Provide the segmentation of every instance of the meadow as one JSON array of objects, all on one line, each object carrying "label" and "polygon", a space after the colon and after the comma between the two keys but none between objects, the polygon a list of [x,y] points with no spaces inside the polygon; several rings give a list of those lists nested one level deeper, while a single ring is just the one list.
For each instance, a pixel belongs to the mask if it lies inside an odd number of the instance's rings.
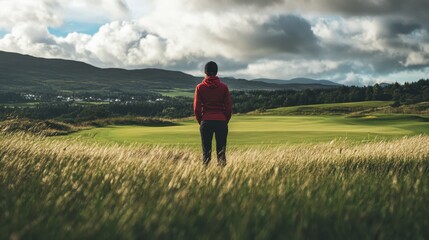
[{"label": "meadow", "polygon": [[[240,115],[234,115],[229,125],[229,146],[235,147],[254,146],[277,146],[287,144],[293,144],[323,142],[330,141],[334,139],[344,139],[352,141],[372,141],[394,139],[403,136],[409,136],[429,133],[429,117],[425,115],[380,113],[375,111],[386,109],[391,102],[370,102],[331,104],[301,106],[271,109],[266,111]],[[194,118],[176,120],[172,126],[117,126],[113,125],[101,128],[94,128],[69,135],[66,139],[76,138],[84,141],[123,144],[141,143],[150,145],[177,146],[198,148],[200,146],[199,127]]]},{"label": "meadow", "polygon": [[170,90],[158,90],[156,91],[164,96],[175,97],[184,97],[193,98],[195,89],[186,90],[182,89],[172,89]]},{"label": "meadow", "polygon": [[429,232],[428,208],[429,194],[429,136],[406,137],[394,140],[354,144],[344,141],[333,141],[322,143],[287,145],[275,148],[271,147],[236,148],[228,152],[228,165],[222,169],[213,164],[206,168],[201,165],[199,151],[191,149],[134,145],[111,145],[35,137],[26,134],[2,135],[0,142],[0,239],[196,239],[427,239]]},{"label": "meadow", "polygon": [[[201,165],[198,126],[193,119],[177,120],[174,125],[154,126],[113,126],[89,129],[62,137],[44,137],[23,133],[0,133],[0,239],[405,239],[425,239],[429,238],[429,147],[429,123],[426,115],[391,114],[369,111],[358,106],[349,115],[333,113],[331,107],[344,110],[343,105],[306,106],[305,114],[297,115],[298,107],[277,109],[246,115],[234,115],[230,125],[230,142],[227,154],[228,164],[223,168],[217,167],[215,158],[208,168]],[[366,103],[378,105],[369,108],[384,108],[387,103]],[[322,110],[331,114],[319,114]]]}]

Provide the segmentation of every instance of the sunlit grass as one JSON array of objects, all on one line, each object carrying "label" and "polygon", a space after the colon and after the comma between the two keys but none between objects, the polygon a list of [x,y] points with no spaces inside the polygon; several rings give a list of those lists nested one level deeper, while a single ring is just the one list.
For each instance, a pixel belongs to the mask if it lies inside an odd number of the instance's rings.
[{"label": "sunlit grass", "polygon": [[195,149],[137,145],[103,145],[78,141],[32,137],[24,134],[0,136],[0,239],[18,238],[27,239],[102,238],[151,239],[179,238],[184,239],[270,239],[274,238],[291,239],[325,238],[333,239],[420,239],[429,235],[428,204],[429,198],[429,136],[417,136],[388,141],[366,142],[333,141],[322,143],[271,146],[233,147],[228,151],[228,165],[224,168],[217,167],[214,161],[207,169],[200,163],[200,152]]},{"label": "sunlit grass", "polygon": [[349,113],[366,110],[372,110],[387,107],[394,102],[392,101],[366,101],[364,102],[359,102],[337,103],[324,104],[306,105],[294,106],[286,107],[282,107],[273,109],[269,109],[263,113],[258,113],[256,114],[273,115],[299,115],[326,114],[332,115],[333,114],[340,114]]},{"label": "sunlit grass", "polygon": [[[379,115],[375,118],[352,118],[345,116],[286,116],[234,115],[229,125],[229,146],[257,146],[261,145],[272,146],[287,144],[297,144],[330,141],[334,139],[341,138],[356,141],[367,141],[393,139],[400,137],[429,133],[429,121],[424,117],[401,115]],[[94,142],[127,144],[140,143],[153,145],[176,146],[200,148],[199,127],[195,120],[177,121],[175,126],[160,127],[142,126],[113,126],[80,131],[65,138],[78,138],[83,141]]]}]

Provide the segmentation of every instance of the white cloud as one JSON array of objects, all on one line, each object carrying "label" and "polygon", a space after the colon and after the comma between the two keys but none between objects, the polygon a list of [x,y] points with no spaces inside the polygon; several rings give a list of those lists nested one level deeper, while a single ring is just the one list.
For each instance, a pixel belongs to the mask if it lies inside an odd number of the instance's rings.
[{"label": "white cloud", "polygon": [[124,20],[128,19],[132,13],[127,4],[124,0],[92,0],[88,1],[84,0],[75,0],[71,1],[65,0],[59,0],[61,3],[63,13],[66,19],[73,19],[74,21],[87,22],[103,22],[107,20]]},{"label": "white cloud", "polygon": [[36,26],[29,24],[19,24],[13,28],[11,33],[5,35],[0,41],[0,49],[19,52],[24,53],[32,54],[37,56],[41,56],[52,57],[51,52],[53,48],[57,48],[54,38],[51,36],[49,34],[46,27],[42,26]]},{"label": "white cloud", "polygon": [[316,19],[313,28],[313,30],[318,37],[325,43],[330,44],[339,44],[344,45],[364,51],[383,51],[385,47],[383,46],[382,39],[379,38],[378,34],[383,27],[379,23],[377,19],[368,17],[362,18],[350,18],[346,19],[342,18],[322,18]]},{"label": "white cloud", "polygon": [[[263,77],[278,78],[309,77],[330,79],[351,84],[364,84],[376,81],[392,73],[407,72],[409,68],[422,69],[429,67],[429,36],[424,16],[416,5],[420,0],[410,0],[408,9],[402,13],[398,10],[403,5],[398,2],[380,1],[364,1],[360,3],[344,3],[339,0],[324,0],[308,3],[285,0],[255,1],[234,0],[230,1],[184,0],[96,0],[92,1],[78,0],[0,0],[0,29],[7,33],[0,40],[0,50],[12,51],[45,57],[58,57],[83,61],[103,67],[143,68],[148,67],[158,67],[199,72],[202,63],[210,59],[219,60],[224,70],[223,75],[253,78]],[[64,22],[96,22],[102,26],[94,35],[71,33],[64,37],[53,36],[47,29],[60,27]],[[410,9],[414,9],[416,14],[409,14]]]},{"label": "white cloud", "polygon": [[38,1],[30,0],[0,0],[0,27],[7,30],[11,30],[14,26],[22,24],[37,24],[47,26],[58,26],[62,23],[63,19],[62,15],[58,13],[60,6],[59,2],[56,0],[36,0]]},{"label": "white cloud", "polygon": [[284,78],[307,77],[313,77],[321,79],[324,72],[334,70],[339,67],[339,63],[337,62],[326,60],[275,60],[263,59],[265,60],[258,61],[254,63],[249,64],[247,68],[242,70],[238,71],[238,74],[244,77],[248,77],[257,76],[268,78],[278,78],[278,76],[282,76]]},{"label": "white cloud", "polygon": [[363,85],[365,86],[372,85],[378,82],[378,83],[382,83],[378,81],[378,80],[371,76],[361,74],[353,73],[355,72],[350,72],[346,74],[344,79],[338,82],[345,85],[361,86]]},{"label": "white cloud", "polygon": [[159,37],[145,32],[141,30],[135,22],[113,22],[113,23],[107,24],[101,27],[99,32],[95,34],[89,42],[86,48],[103,63],[119,67],[134,67],[156,65],[164,65],[167,61],[165,56],[166,40]]},{"label": "white cloud", "polygon": [[71,1],[67,0],[0,0],[0,28],[10,30],[15,26],[23,23],[36,25],[38,24],[49,27],[58,27],[66,20],[99,22],[109,20],[120,20],[129,18],[132,12],[128,7],[127,1],[121,0],[93,0],[89,1],[85,0],[75,0]]},{"label": "white cloud", "polygon": [[410,52],[407,57],[406,61],[405,61],[404,65],[407,66],[429,65],[429,56],[427,53],[421,52]]}]

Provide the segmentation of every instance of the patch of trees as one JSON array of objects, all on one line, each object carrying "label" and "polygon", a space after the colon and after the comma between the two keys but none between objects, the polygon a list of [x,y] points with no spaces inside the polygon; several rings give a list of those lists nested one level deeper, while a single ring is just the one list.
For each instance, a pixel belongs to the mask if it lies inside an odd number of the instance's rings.
[{"label": "patch of trees", "polygon": [[234,112],[239,113],[245,113],[250,111],[267,109],[288,106],[293,106],[314,104],[335,103],[347,102],[370,101],[394,101],[393,106],[399,106],[402,104],[411,104],[420,102],[429,101],[429,79],[411,83],[382,85],[376,84],[373,86],[362,87],[350,86],[345,86],[329,89],[309,89],[301,91],[284,90],[276,91],[235,91],[232,93],[234,106],[233,107]]},{"label": "patch of trees", "polygon": [[0,92],[0,103],[22,103],[27,101],[21,94],[12,92]]},{"label": "patch of trees", "polygon": [[13,108],[9,107],[0,107],[0,120],[3,120],[13,118],[24,118],[41,120],[48,119],[55,119],[63,122],[72,123],[77,123],[115,117],[128,116],[156,117],[159,118],[181,118],[191,116],[193,112],[192,109],[192,100],[188,98],[178,97],[172,98],[166,97],[161,100],[157,101],[126,102],[94,105],[86,105],[70,103],[60,103],[54,102],[37,104],[30,107],[17,107]]}]

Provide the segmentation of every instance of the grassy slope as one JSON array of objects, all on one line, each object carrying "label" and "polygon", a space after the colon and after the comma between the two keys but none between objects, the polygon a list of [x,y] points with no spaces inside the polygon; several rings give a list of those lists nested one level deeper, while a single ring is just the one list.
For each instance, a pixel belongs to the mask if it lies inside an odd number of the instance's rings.
[{"label": "grassy slope", "polygon": [[186,91],[182,89],[171,89],[173,90],[169,90],[157,91],[161,94],[165,96],[174,97],[186,97],[193,98],[194,96],[194,91],[192,89],[187,91]]},{"label": "grassy slope", "polygon": [[308,105],[288,107],[284,107],[273,109],[269,109],[263,113],[258,113],[256,114],[271,115],[302,115],[331,114],[342,114],[375,109],[380,108],[387,107],[394,102],[388,101],[368,101],[366,102],[360,102],[340,103],[326,104]]},{"label": "grassy slope", "polygon": [[[407,135],[425,134],[429,133],[429,118],[411,115],[389,115],[385,114],[369,115],[356,115],[350,116],[329,114],[335,110],[342,109],[341,111],[353,112],[386,107],[391,102],[365,102],[361,103],[329,104],[283,108],[269,110],[263,114],[243,115],[235,115],[230,123],[229,146],[257,145],[261,144],[272,145],[290,143],[317,142],[329,141],[338,138],[345,138],[358,141],[380,139],[389,139]],[[178,126],[158,128],[151,127],[119,126],[95,129],[80,132],[71,136],[101,142],[131,143],[136,142],[158,145],[164,144],[190,146],[198,147],[200,143],[198,126],[194,120],[180,121]],[[327,115],[306,115],[310,112],[321,112]],[[302,116],[291,115],[303,112]]]},{"label": "grassy slope", "polygon": [[102,146],[75,141],[58,141],[24,136],[0,136],[0,239],[225,239],[425,239],[429,234],[429,207],[429,138],[423,136],[385,142],[362,143],[354,145],[339,141],[324,144],[288,145],[273,149],[259,147],[231,150],[228,155],[229,163],[223,170],[212,165],[206,169],[199,162],[199,151],[170,148],[148,148],[140,145],[128,146]]}]

